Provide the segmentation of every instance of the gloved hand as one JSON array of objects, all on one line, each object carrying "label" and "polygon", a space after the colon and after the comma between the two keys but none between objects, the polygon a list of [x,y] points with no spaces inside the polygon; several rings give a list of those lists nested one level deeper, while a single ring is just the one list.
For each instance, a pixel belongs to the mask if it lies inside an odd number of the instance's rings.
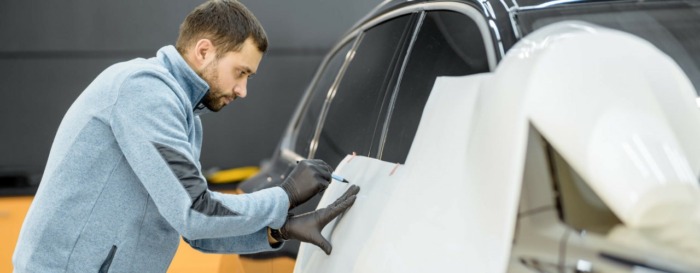
[{"label": "gloved hand", "polygon": [[288,195],[291,209],[305,202],[318,193],[326,189],[330,182],[332,169],[327,163],[319,159],[313,159],[309,160],[304,160],[300,161],[290,174],[280,186]]},{"label": "gloved hand", "polygon": [[280,230],[272,230],[272,237],[279,241],[294,239],[304,242],[311,243],[319,247],[328,255],[331,253],[332,245],[321,234],[322,229],[333,219],[348,209],[353,205],[360,187],[352,184],[345,193],[330,205],[325,208],[320,209],[310,212],[298,215],[290,214],[285,223]]}]

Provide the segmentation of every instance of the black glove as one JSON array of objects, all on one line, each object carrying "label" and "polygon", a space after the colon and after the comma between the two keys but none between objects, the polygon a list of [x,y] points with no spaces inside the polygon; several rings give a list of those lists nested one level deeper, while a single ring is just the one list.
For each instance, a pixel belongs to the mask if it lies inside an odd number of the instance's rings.
[{"label": "black glove", "polygon": [[321,234],[322,229],[333,219],[350,208],[353,204],[361,187],[352,184],[345,193],[334,202],[325,208],[320,209],[310,212],[298,215],[289,214],[287,220],[280,230],[272,230],[272,237],[279,241],[294,239],[313,244],[319,247],[328,255],[331,253],[332,245]]},{"label": "black glove", "polygon": [[330,182],[332,169],[327,163],[319,159],[313,159],[311,160],[302,160],[299,163],[280,186],[288,195],[291,209],[305,202],[318,193],[326,189]]}]

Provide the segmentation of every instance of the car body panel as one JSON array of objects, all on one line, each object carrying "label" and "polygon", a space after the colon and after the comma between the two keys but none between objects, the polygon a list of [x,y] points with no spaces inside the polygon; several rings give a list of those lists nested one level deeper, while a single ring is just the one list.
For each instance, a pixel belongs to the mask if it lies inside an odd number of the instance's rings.
[{"label": "car body panel", "polygon": [[[527,86],[524,100],[536,99],[528,114],[531,123],[591,185],[626,224],[637,226],[641,225],[637,208],[642,208],[640,202],[650,202],[643,195],[674,187],[680,193],[693,191],[698,188],[696,176],[700,173],[699,162],[700,148],[696,140],[700,138],[698,112],[693,101],[695,90],[686,75],[671,59],[648,42],[630,34],[603,28],[583,22],[555,23],[543,28],[520,41],[524,46],[514,48],[510,53],[514,57],[502,62],[503,70],[519,66],[524,68],[511,72],[512,77],[504,76],[512,86]],[[605,189],[615,184],[616,189]],[[499,71],[503,76],[507,72]]]},{"label": "car body panel", "polygon": [[[399,165],[363,157],[346,157],[337,168],[337,172],[362,188],[354,207],[323,230],[335,247],[329,257],[313,245],[302,244],[294,272],[441,272],[445,271],[504,272],[508,269],[527,156],[528,137],[533,129],[538,131],[584,179],[622,221],[626,227],[634,229],[654,222],[659,209],[668,214],[675,212],[672,208],[698,209],[700,190],[694,178],[700,171],[697,166],[698,145],[689,140],[700,138],[700,114],[694,106],[694,89],[681,69],[667,56],[643,40],[628,34],[581,22],[561,22],[544,28],[523,39],[506,57],[495,72],[455,78],[439,78],[429,98],[417,133],[405,164]],[[324,207],[341,194],[347,185],[333,182],[318,205]],[[693,223],[693,217],[676,213],[674,225],[684,221]],[[691,260],[675,257],[695,272],[700,268]],[[672,248],[684,245],[681,241],[666,240],[662,248]],[[605,264],[600,266],[616,272],[629,272],[623,267]],[[634,158],[645,150],[658,157]],[[688,237],[695,238],[697,231],[686,230]],[[639,166],[638,160],[652,160]],[[638,147],[625,148],[631,142]]]}]

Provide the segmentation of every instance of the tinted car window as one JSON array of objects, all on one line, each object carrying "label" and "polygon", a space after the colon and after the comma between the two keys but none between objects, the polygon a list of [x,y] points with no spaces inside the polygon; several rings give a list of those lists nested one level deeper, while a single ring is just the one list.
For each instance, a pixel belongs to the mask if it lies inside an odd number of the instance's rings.
[{"label": "tinted car window", "polygon": [[464,14],[448,11],[435,11],[427,14],[421,26],[414,44],[410,50],[409,57],[397,91],[394,107],[390,120],[381,159],[390,162],[404,163],[418,126],[425,105],[437,77],[442,76],[457,76],[485,72],[489,71],[487,56],[482,36],[475,22]]},{"label": "tinted car window", "polygon": [[338,90],[330,102],[328,113],[318,139],[318,148],[314,157],[323,159],[333,166],[340,162],[346,155],[355,152],[360,155],[373,156],[371,152],[375,135],[378,139],[377,129],[379,117],[383,110],[382,106],[387,103],[385,95],[391,84],[393,68],[403,51],[403,41],[409,36],[411,15],[405,15],[380,24],[368,30],[362,38],[353,58],[341,80]]},{"label": "tinted car window", "polygon": [[346,58],[348,51],[351,49],[354,39],[344,45],[341,49],[336,52],[330,60],[312,89],[307,108],[299,120],[298,131],[296,138],[295,151],[299,155],[308,157],[311,141],[313,139],[318,120],[329,90],[334,82],[339,71]]},{"label": "tinted car window", "polygon": [[700,95],[700,36],[698,29],[700,22],[700,8],[697,3],[664,3],[660,2],[646,3],[601,4],[588,6],[555,8],[536,11],[524,12],[518,16],[525,35],[541,27],[563,20],[580,20],[606,27],[620,30],[633,34],[650,42],[677,62],[691,80],[697,91]]}]

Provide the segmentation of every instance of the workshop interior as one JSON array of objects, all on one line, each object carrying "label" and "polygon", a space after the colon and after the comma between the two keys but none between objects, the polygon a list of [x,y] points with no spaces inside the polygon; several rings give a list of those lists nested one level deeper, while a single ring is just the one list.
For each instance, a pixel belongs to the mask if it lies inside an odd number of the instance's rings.
[{"label": "workshop interior", "polygon": [[[204,181],[214,203],[219,196],[250,196],[286,187],[304,163],[320,159],[331,167],[323,189],[297,206],[291,193],[287,222],[295,216],[332,211],[353,192],[350,207],[322,224],[320,234],[332,247],[332,252],[304,238],[286,238],[285,228],[266,228],[274,250],[245,253],[207,253],[182,236],[165,273],[466,272],[490,273],[595,272],[700,272],[700,121],[700,0],[417,0],[293,1],[209,0],[240,2],[252,12],[264,29],[269,42],[254,76],[247,79],[247,95],[217,112],[199,114],[203,132],[196,176]],[[164,45],[175,45],[181,23],[204,0],[132,1],[1,1],[0,9],[0,82],[2,86],[0,169],[0,273],[18,272],[16,249],[25,220],[47,174],[47,164],[59,128],[74,102],[100,73],[116,63],[155,56]],[[104,273],[139,257],[121,257],[117,241],[109,253],[96,253]],[[128,162],[151,166],[153,162]],[[41,190],[42,198],[53,193]]]}]

